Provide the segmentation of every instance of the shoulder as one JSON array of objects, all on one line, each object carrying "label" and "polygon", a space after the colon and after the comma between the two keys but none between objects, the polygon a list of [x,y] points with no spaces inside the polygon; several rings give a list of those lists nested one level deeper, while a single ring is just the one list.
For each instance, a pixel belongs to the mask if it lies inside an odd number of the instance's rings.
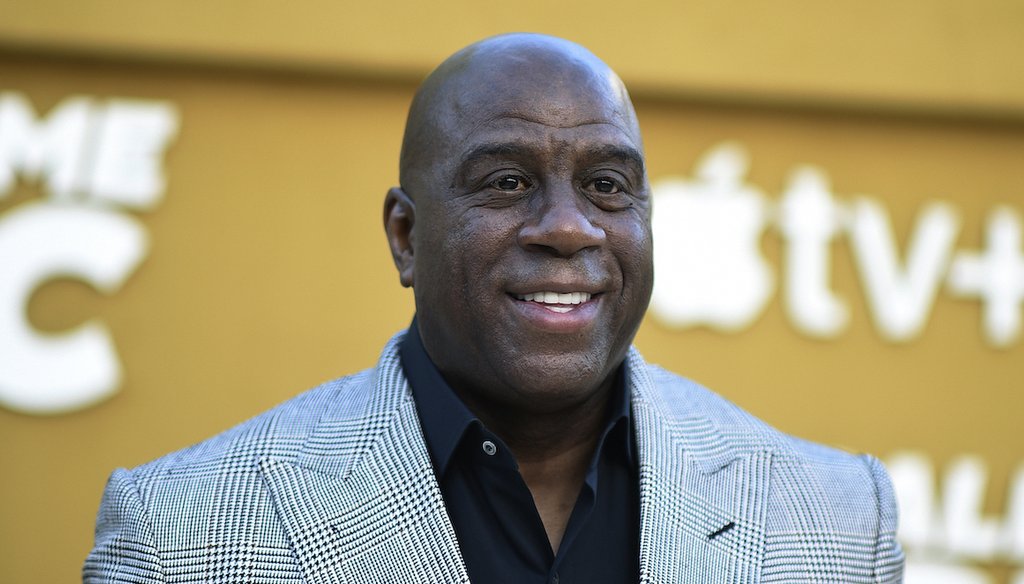
[{"label": "shoulder", "polygon": [[670,420],[683,420],[696,417],[707,420],[723,436],[754,449],[772,451],[774,461],[801,461],[810,465],[851,464],[864,466],[857,462],[857,456],[835,448],[806,440],[784,433],[735,404],[726,398],[698,383],[654,365],[645,365],[650,376],[660,411]]},{"label": "shoulder", "polygon": [[[892,484],[880,462],[870,455],[850,453],[785,434],[701,385],[657,367],[645,365],[637,354],[630,364],[638,370],[635,394],[671,436],[670,444],[682,444],[684,455],[689,448],[691,460],[703,459],[704,468],[712,473],[729,467],[730,461],[755,458],[765,462],[754,483],[764,543],[765,575],[774,581],[806,581],[819,578],[840,581],[900,582],[904,557],[896,538],[897,510]],[[742,470],[734,466],[733,477]]]},{"label": "shoulder", "polygon": [[[760,486],[759,497],[762,501],[766,562],[781,580],[804,581],[814,572],[842,574],[841,581],[861,581],[859,577],[869,574],[872,582],[898,582],[902,573],[903,555],[896,538],[897,508],[893,487],[883,465],[872,455],[848,452],[788,435],[747,412],[723,397],[692,381],[655,366],[643,365],[651,382],[647,399],[657,405],[654,409],[667,425],[677,427],[676,439],[695,450],[705,449],[717,467],[738,456],[759,454],[768,461],[767,480]],[[859,558],[857,565],[848,564],[836,558]],[[793,564],[803,549],[809,556]]]},{"label": "shoulder", "polygon": [[[320,385],[217,436],[132,469],[118,469],[110,476],[97,517],[95,543],[82,571],[84,581],[108,581],[114,573],[130,573],[147,581],[197,578],[205,580],[208,575],[195,572],[217,565],[230,572],[246,566],[231,562],[240,547],[251,549],[245,538],[258,537],[262,555],[273,558],[274,574],[283,578],[292,571],[287,539],[276,520],[273,504],[260,476],[259,462],[266,457],[289,461],[299,457],[327,415],[363,416],[372,401],[375,370],[369,370]],[[249,577],[228,577],[243,582]]]},{"label": "shoulder", "polygon": [[330,381],[308,390],[273,408],[217,435],[186,448],[166,455],[128,471],[144,499],[152,486],[159,483],[214,480],[228,472],[254,472],[259,459],[269,456],[282,460],[293,460],[325,417],[348,409],[353,417],[366,409],[372,398],[374,369],[370,369]]},{"label": "shoulder", "polygon": [[111,575],[130,572],[153,581],[173,580],[206,581],[211,570],[223,570],[225,581],[251,581],[255,573],[252,561],[236,562],[237,557],[251,558],[252,549],[260,549],[261,574],[273,581],[294,579],[297,568],[284,525],[279,521],[278,508],[282,501],[275,497],[267,476],[267,468],[286,469],[307,473],[342,475],[360,460],[360,456],[387,430],[406,404],[408,391],[396,351],[397,335],[385,347],[375,368],[322,384],[216,436],[132,469],[116,469],[109,479],[97,517],[95,544],[83,571],[85,581],[109,581]]},{"label": "shoulder", "polygon": [[655,366],[647,365],[647,370],[653,383],[654,400],[658,402],[658,410],[672,423],[685,425],[695,419],[706,423],[713,440],[731,451],[769,453],[771,460],[769,508],[789,509],[814,507],[821,511],[819,518],[827,523],[837,519],[868,522],[874,525],[860,525],[872,531],[877,528],[879,519],[886,522],[891,514],[895,520],[895,502],[888,476],[879,461],[871,455],[846,451],[793,436],[779,430],[741,408],[727,399],[695,382]]}]

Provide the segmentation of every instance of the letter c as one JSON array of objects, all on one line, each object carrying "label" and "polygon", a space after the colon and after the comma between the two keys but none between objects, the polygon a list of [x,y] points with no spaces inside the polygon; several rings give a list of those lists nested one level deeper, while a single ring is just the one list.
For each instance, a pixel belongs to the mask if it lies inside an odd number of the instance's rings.
[{"label": "letter c", "polygon": [[35,330],[26,319],[28,301],[40,285],[57,277],[66,276],[84,280],[103,293],[116,292],[146,254],[148,242],[143,226],[130,216],[96,208],[37,202],[31,202],[11,210],[0,221],[0,405],[25,413],[54,414],[79,409],[105,399],[117,391],[121,378],[121,367],[109,330],[99,320],[92,320],[70,331],[45,335]]}]

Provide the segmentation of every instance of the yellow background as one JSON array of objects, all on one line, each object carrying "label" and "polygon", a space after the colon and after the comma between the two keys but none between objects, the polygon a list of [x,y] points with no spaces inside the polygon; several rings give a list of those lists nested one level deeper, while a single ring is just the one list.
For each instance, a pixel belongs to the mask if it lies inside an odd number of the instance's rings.
[{"label": "yellow background", "polygon": [[[58,280],[41,288],[30,303],[29,318],[42,331],[59,331],[98,316],[112,329],[126,378],[115,398],[83,411],[49,418],[0,411],[0,582],[74,582],[91,543],[93,519],[107,474],[116,466],[133,466],[221,431],[321,381],[372,366],[385,340],[409,323],[413,311],[411,293],[399,286],[380,226],[383,195],[397,180],[397,159],[406,108],[418,81],[447,54],[480,37],[515,29],[554,33],[583,43],[616,68],[631,89],[645,136],[651,179],[690,173],[698,156],[725,139],[740,140],[752,155],[751,181],[777,200],[792,166],[809,162],[826,169],[840,198],[869,193],[888,206],[902,247],[922,203],[937,199],[954,203],[964,219],[956,250],[981,249],[985,216],[998,203],[1024,211],[1024,4],[1010,0],[874,2],[649,2],[635,8],[614,2],[420,3],[271,2],[242,0],[155,2],[0,1],[0,89],[25,93],[42,116],[68,95],[154,99],[174,103],[182,121],[164,161],[169,183],[163,202],[151,212],[136,213],[150,233],[151,253],[119,293],[107,297],[76,281]],[[1021,425],[1024,340],[997,351],[982,340],[979,302],[955,299],[942,290],[922,337],[904,345],[887,344],[875,331],[846,243],[835,244],[833,287],[851,305],[852,326],[835,340],[811,340],[795,331],[777,294],[753,327],[736,334],[667,329],[648,318],[636,341],[647,358],[708,385],[788,433],[883,456],[907,448],[923,451],[939,464],[965,452],[981,455],[992,470],[985,510],[1001,518],[1010,474],[1024,459]],[[39,184],[23,183],[0,204],[0,214],[44,194]],[[778,279],[783,275],[779,237],[769,232],[762,242]],[[1011,567],[997,561],[992,572],[1005,579]]]}]

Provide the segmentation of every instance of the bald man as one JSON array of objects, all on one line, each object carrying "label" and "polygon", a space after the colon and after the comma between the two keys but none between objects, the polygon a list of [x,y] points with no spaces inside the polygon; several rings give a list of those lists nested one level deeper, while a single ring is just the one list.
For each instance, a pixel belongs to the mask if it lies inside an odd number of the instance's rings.
[{"label": "bald man", "polygon": [[95,547],[84,567],[87,582],[551,582],[899,582],[903,571],[892,489],[879,461],[810,444],[779,433],[704,388],[645,363],[631,344],[649,301],[653,279],[649,189],[639,128],[625,87],[607,66],[578,44],[540,35],[507,35],[481,41],[453,55],[427,78],[411,105],[401,156],[401,186],[387,191],[384,225],[401,284],[413,288],[417,313],[409,329],[390,340],[375,368],[325,384],[211,440],[137,468],[113,473],[100,510]]}]

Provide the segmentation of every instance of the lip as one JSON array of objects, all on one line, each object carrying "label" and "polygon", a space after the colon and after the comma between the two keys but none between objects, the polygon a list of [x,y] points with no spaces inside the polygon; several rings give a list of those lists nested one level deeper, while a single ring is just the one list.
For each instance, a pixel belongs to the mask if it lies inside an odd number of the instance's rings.
[{"label": "lip", "polygon": [[[521,300],[517,298],[515,294],[510,293],[507,297],[515,310],[525,321],[528,325],[546,332],[565,334],[576,333],[592,325],[597,317],[603,294],[599,293],[591,293],[591,298],[585,302],[577,305],[556,305],[560,306],[572,306],[571,310],[567,312],[556,312],[546,308],[544,304],[532,301]],[[555,287],[548,287],[543,289],[556,292],[564,291]],[[583,291],[576,288],[564,292]]]}]

